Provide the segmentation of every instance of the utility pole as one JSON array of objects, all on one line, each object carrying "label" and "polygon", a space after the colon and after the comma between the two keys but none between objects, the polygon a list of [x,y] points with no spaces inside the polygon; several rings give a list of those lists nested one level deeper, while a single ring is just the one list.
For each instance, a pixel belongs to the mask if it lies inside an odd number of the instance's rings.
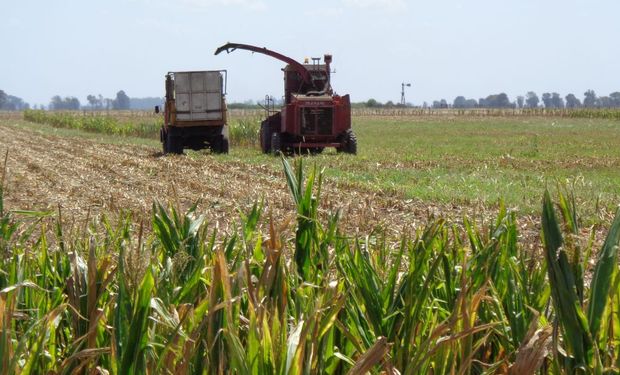
[{"label": "utility pole", "polygon": [[405,94],[405,87],[411,87],[411,83],[404,83],[404,81],[401,85],[401,99],[400,104],[404,106],[406,105]]}]

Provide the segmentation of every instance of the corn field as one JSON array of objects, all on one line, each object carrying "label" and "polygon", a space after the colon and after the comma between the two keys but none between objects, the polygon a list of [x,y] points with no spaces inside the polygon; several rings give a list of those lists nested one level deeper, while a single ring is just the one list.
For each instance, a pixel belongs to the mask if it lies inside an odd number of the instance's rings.
[{"label": "corn field", "polygon": [[465,117],[555,117],[620,120],[620,109],[616,108],[522,108],[471,108],[467,109],[451,108],[440,109],[434,108],[409,108],[396,107],[392,108],[352,108],[352,115],[357,116],[398,116],[421,117],[435,117],[439,118],[460,116]]},{"label": "corn field", "polygon": [[10,210],[4,207],[0,188],[0,374],[64,374],[75,373],[124,374],[257,374],[380,373],[385,374],[618,373],[620,357],[620,292],[617,254],[620,237],[620,215],[616,215],[602,249],[592,249],[592,241],[583,238],[570,193],[559,193],[555,206],[548,192],[543,198],[541,253],[521,247],[515,213],[500,209],[495,222],[482,228],[466,218],[461,226],[451,226],[441,219],[429,219],[425,226],[394,240],[379,232],[353,236],[339,230],[339,212],[319,216],[323,175],[314,168],[304,169],[300,158],[292,168],[285,159],[282,164],[298,219],[292,224],[264,212],[261,203],[240,215],[235,233],[222,234],[192,207],[184,213],[176,206],[154,203],[149,221],[126,212],[93,219],[86,227],[69,226],[59,213]]},{"label": "corn field", "polygon": [[[25,120],[37,123],[50,125],[57,128],[65,128],[112,135],[159,139],[159,131],[163,124],[163,115],[154,116],[147,112],[133,111],[115,111],[110,114],[103,112],[91,112],[67,111],[57,112],[37,110],[26,110],[23,115]],[[260,119],[255,116],[235,117],[229,121],[229,132],[230,140],[233,145],[255,145],[258,141],[258,133],[260,126]]]}]

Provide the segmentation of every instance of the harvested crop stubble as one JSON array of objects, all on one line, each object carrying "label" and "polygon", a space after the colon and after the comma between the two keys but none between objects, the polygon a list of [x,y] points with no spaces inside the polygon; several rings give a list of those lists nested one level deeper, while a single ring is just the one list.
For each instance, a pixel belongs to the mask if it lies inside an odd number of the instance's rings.
[{"label": "harvested crop stubble", "polygon": [[[76,137],[68,138],[46,135],[8,125],[0,125],[0,138],[7,140],[0,147],[2,153],[9,148],[8,169],[5,198],[7,206],[25,209],[56,209],[61,206],[64,217],[79,220],[98,213],[124,209],[146,213],[150,211],[152,200],[177,201],[183,210],[198,201],[200,210],[206,212],[210,222],[216,222],[223,228],[228,228],[235,215],[230,214],[239,209],[245,211],[258,199],[263,198],[274,217],[288,220],[292,204],[280,171],[264,166],[249,165],[242,162],[205,155],[195,158],[182,156],[162,157],[151,148],[138,146],[104,144]],[[485,219],[495,214],[486,208],[434,204],[379,194],[328,182],[323,189],[323,210],[332,212],[339,207],[343,212],[343,224],[347,230],[365,232],[380,226],[397,234],[432,215],[441,214],[457,221],[464,215]],[[522,217],[522,234],[535,239],[539,231],[530,217]]]}]

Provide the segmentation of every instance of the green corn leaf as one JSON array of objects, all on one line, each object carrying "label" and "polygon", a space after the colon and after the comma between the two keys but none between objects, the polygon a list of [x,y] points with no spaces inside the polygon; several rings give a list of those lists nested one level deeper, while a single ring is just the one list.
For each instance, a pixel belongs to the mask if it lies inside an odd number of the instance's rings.
[{"label": "green corn leaf", "polygon": [[590,330],[595,341],[598,336],[601,323],[601,318],[607,304],[610,287],[618,268],[617,262],[618,254],[618,249],[620,245],[620,209],[619,209],[611,226],[602,248],[598,256],[598,260],[594,272],[590,289],[590,295],[588,309],[588,319]]},{"label": "green corn leaf", "polygon": [[559,225],[556,218],[552,202],[548,191],[546,190],[543,201],[543,212],[542,221],[545,249],[545,259],[547,263],[548,276],[557,315],[564,332],[566,344],[574,357],[576,366],[588,366],[594,368],[587,322],[580,306],[576,291],[575,281],[565,252],[562,248],[563,241]]},{"label": "green corn leaf", "polygon": [[124,374],[131,375],[144,373],[146,344],[148,340],[148,330],[147,330],[151,305],[151,296],[154,285],[154,280],[152,268],[150,266],[146,272],[141,283],[137,299],[134,303],[132,316],[129,327],[126,345],[123,349],[121,365],[119,369],[119,374]]}]

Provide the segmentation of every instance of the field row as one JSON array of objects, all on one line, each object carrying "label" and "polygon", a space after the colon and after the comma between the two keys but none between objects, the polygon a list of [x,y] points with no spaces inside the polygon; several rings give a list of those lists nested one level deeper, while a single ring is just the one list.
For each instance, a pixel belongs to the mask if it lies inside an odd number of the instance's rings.
[{"label": "field row", "polygon": [[[413,232],[402,233],[400,241],[392,242],[385,232],[351,233],[343,230],[337,212],[320,215],[323,176],[314,168],[304,168],[298,158],[294,170],[284,161],[284,171],[293,203],[293,223],[286,224],[280,216],[267,215],[258,202],[241,213],[235,230],[225,235],[209,224],[195,206],[186,211],[154,203],[148,224],[126,212],[112,221],[104,214],[80,229],[46,212],[5,210],[0,188],[0,237],[4,254],[0,260],[0,373],[71,373],[80,371],[119,374],[148,373],[182,373],[203,374],[224,372],[264,374],[344,373],[433,374],[466,373],[597,373],[618,368],[620,353],[615,343],[620,339],[620,281],[617,256],[620,239],[620,211],[601,249],[594,249],[580,226],[570,195],[558,195],[557,212],[549,195],[545,195],[542,213],[544,245],[530,249],[523,244],[515,214],[501,209],[496,219],[483,229],[465,217],[464,227],[450,227],[440,217],[420,224]],[[591,261],[592,253],[598,253],[598,261]]]},{"label": "field row", "polygon": [[[430,203],[438,203],[463,207],[495,207],[501,198],[509,207],[517,207],[527,214],[534,212],[545,185],[561,183],[573,186],[585,216],[590,219],[600,216],[600,209],[609,213],[620,199],[620,175],[616,172],[620,166],[620,156],[614,151],[620,143],[620,125],[618,121],[595,119],[576,119],[560,117],[376,116],[362,116],[353,118],[353,127],[358,139],[359,147],[358,157],[351,158],[329,152],[313,159],[327,169],[327,175],[344,188],[361,190]],[[111,116],[93,116],[77,113],[31,112],[24,113],[28,120],[55,126],[94,131],[105,134],[123,134],[144,136],[144,142],[158,148],[157,142],[160,122],[126,117],[122,112]],[[234,117],[230,122],[231,156],[222,159],[232,158],[241,164],[267,166],[276,172],[277,164],[273,158],[263,156],[257,146],[260,117]]]}]

